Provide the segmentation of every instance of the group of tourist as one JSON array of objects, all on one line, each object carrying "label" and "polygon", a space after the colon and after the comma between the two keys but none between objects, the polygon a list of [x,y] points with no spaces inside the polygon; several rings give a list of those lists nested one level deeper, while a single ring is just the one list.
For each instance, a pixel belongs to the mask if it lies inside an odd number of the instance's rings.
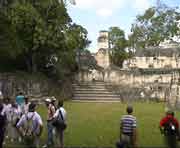
[{"label": "group of tourist", "polygon": [[[28,146],[32,148],[37,147],[35,148],[40,147],[40,137],[44,128],[43,127],[43,122],[41,116],[36,110],[37,103],[33,102],[29,102],[29,101],[28,97],[26,97],[20,92],[16,97],[16,99],[12,100],[8,98],[3,99],[3,102],[0,103],[0,148],[3,148],[3,144],[4,146],[8,140],[8,143],[19,142],[25,144],[27,148]],[[64,147],[63,140],[63,134],[66,127],[66,112],[64,108],[63,107],[63,102],[59,101],[57,105],[56,98],[52,97],[45,100],[44,100],[47,107],[47,135],[48,133],[47,143],[42,147],[51,147],[55,145],[62,148]]]},{"label": "group of tourist", "polygon": [[[136,119],[137,118],[132,115],[133,111],[133,107],[132,106],[128,106],[126,110],[127,111],[127,115],[123,115],[121,119],[120,126],[120,141],[117,142],[116,145],[117,148],[136,148],[138,147],[137,140],[137,136]],[[160,120],[159,127],[162,134],[163,134],[166,145],[169,148],[177,148],[177,141],[180,140],[179,122],[178,121],[174,116],[174,112],[170,110],[169,109],[166,113],[165,117],[164,117]]]},{"label": "group of tourist", "polygon": [[[16,141],[25,143],[27,148],[29,146],[32,147],[36,147],[36,148],[40,146],[40,137],[42,133],[43,129],[43,123],[42,119],[40,115],[36,110],[37,103],[33,102],[29,102],[28,96],[27,98],[21,93],[18,94],[15,100],[11,100],[8,98],[4,99],[3,103],[0,103],[0,148],[2,148],[4,143],[6,142],[5,137],[10,142]],[[44,100],[47,108],[47,143],[43,146],[44,148],[48,147],[57,146],[63,148],[64,146],[64,131],[67,125],[66,122],[66,112],[63,106],[63,102],[59,101],[57,106],[56,97],[52,97]],[[120,126],[120,140],[116,143],[117,148],[121,148],[138,147],[137,140],[137,127],[136,118],[133,114],[133,106],[128,106],[126,110],[128,115],[123,115],[121,119]],[[161,133],[164,135],[166,143],[169,148],[177,148],[177,140],[180,139],[179,129],[179,125],[178,121],[174,116],[174,112],[168,110],[165,117],[161,119],[159,125]]]}]

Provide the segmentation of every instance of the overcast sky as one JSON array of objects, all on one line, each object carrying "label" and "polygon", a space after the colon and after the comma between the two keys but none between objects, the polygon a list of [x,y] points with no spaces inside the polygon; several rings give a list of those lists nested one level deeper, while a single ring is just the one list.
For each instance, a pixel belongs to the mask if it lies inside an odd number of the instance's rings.
[{"label": "overcast sky", "polygon": [[[74,22],[81,25],[87,29],[88,33],[88,37],[92,42],[89,48],[90,52],[97,52],[97,42],[98,32],[101,30],[108,30],[109,27],[113,26],[117,26],[124,30],[126,34],[126,37],[130,32],[131,24],[134,22],[137,15],[143,13],[147,8],[156,4],[156,0],[76,0],[76,4],[75,6],[68,4],[68,11],[71,17]],[[164,3],[170,6],[180,6],[180,0],[163,0]]]}]

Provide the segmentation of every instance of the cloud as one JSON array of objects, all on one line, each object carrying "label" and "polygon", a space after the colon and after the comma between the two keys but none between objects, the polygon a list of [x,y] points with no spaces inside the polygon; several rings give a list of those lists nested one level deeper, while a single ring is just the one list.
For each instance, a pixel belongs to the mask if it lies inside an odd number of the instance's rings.
[{"label": "cloud", "polygon": [[80,9],[86,10],[90,10],[95,11],[98,16],[107,17],[109,17],[113,15],[113,13],[119,9],[126,7],[127,7],[127,9],[131,8],[135,9],[139,12],[142,12],[147,9],[151,5],[154,0],[76,0],[76,7]]},{"label": "cloud", "polygon": [[124,5],[125,0],[76,0],[77,7],[81,9],[88,10],[90,9],[91,10],[95,11],[97,15],[105,17],[108,17],[112,15],[114,11],[115,12],[118,9],[123,7]]},{"label": "cloud", "polygon": [[97,10],[97,12],[96,13],[100,16],[104,17],[108,17],[112,15],[113,14],[112,10],[105,8],[104,8]]},{"label": "cloud", "polygon": [[[133,4],[134,2],[133,7],[134,8],[138,11],[141,12],[145,10],[151,6],[150,0],[134,0]],[[151,1],[152,1],[153,0],[151,0]]]}]

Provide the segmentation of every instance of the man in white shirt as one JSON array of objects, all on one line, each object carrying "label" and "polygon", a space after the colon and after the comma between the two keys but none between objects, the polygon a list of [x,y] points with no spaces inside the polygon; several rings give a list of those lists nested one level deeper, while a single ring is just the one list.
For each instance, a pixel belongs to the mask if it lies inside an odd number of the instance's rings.
[{"label": "man in white shirt", "polygon": [[23,138],[27,138],[29,140],[25,142],[30,142],[29,138],[30,139],[31,137],[31,142],[34,142],[32,143],[28,143],[28,145],[30,144],[32,148],[32,144],[34,144],[35,147],[39,147],[39,142],[43,127],[43,123],[41,118],[39,114],[35,111],[36,105],[33,103],[32,102],[29,106],[29,111],[28,113],[23,115],[17,124],[16,128],[17,127],[19,131],[19,132]]}]

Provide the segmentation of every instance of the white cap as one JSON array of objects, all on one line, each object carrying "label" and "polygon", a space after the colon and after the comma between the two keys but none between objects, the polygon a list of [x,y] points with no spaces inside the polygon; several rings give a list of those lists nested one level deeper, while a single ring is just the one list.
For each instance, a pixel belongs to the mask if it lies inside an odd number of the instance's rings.
[{"label": "white cap", "polygon": [[48,98],[44,100],[47,102],[51,102],[52,101]]},{"label": "white cap", "polygon": [[56,99],[53,95],[51,98],[52,101],[56,101]]}]

